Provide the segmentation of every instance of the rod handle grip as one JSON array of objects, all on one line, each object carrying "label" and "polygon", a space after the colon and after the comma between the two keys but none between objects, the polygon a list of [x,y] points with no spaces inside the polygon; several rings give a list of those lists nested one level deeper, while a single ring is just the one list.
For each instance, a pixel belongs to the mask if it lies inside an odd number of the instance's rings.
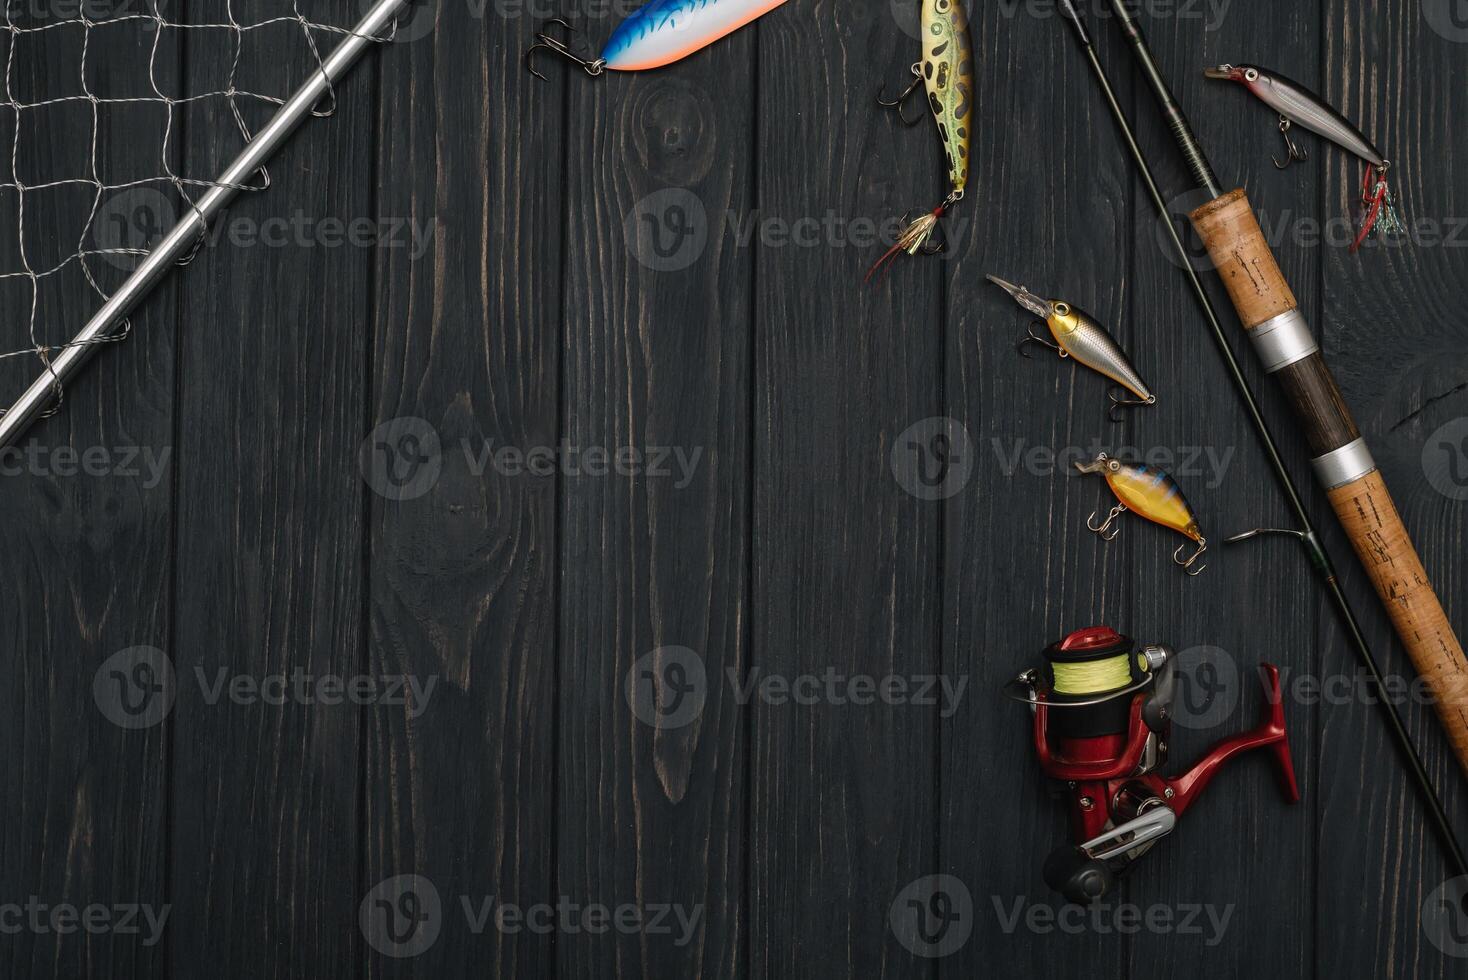
[{"label": "rod handle grip", "polygon": [[1417,671],[1429,687],[1439,716],[1463,771],[1468,774],[1468,661],[1379,471],[1374,471],[1356,481],[1328,492],[1328,496]]},{"label": "rod handle grip", "polygon": [[1200,207],[1190,217],[1229,293],[1232,301],[1246,329],[1250,330],[1274,318],[1297,308],[1298,303],[1270,248],[1244,190],[1237,189]]},{"label": "rod handle grip", "polygon": [[[1378,469],[1363,476],[1327,491],[1329,499],[1419,675],[1429,686],[1438,714],[1464,773],[1468,773],[1468,662]],[[1235,189],[1193,211],[1191,218],[1229,292],[1243,325],[1249,332],[1298,308],[1297,302],[1269,246],[1244,191]],[[1360,434],[1337,388],[1334,377],[1318,351],[1277,371],[1277,376],[1292,401],[1313,451],[1320,457],[1358,440]]]}]

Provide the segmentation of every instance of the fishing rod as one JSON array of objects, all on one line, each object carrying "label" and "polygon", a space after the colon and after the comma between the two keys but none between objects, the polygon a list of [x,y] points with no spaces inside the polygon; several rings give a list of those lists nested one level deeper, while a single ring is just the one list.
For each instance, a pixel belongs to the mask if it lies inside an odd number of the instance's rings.
[{"label": "fishing rod", "polygon": [[[1321,541],[1252,388],[1230,346],[1220,318],[1197,272],[1193,269],[1187,247],[1173,222],[1165,199],[1095,49],[1087,28],[1070,0],[1061,0],[1061,4],[1153,203],[1159,214],[1195,297],[1278,482],[1297,521],[1299,530],[1254,531],[1230,540],[1242,540],[1269,533],[1290,535],[1300,542],[1327,591],[1359,657],[1378,693],[1385,691],[1382,673],[1353,609],[1340,584],[1333,561]],[[1456,875],[1468,875],[1468,862],[1442,802],[1398,711],[1387,697],[1376,698],[1411,776],[1428,808],[1431,821],[1447,853],[1450,865]],[[1199,151],[1195,156],[1199,174],[1213,174]],[[1172,118],[1174,127],[1188,127],[1180,112]],[[1211,190],[1217,193],[1216,177]]]},{"label": "fishing rod", "polygon": [[1111,0],[1113,8],[1196,181],[1213,199],[1189,215],[1225,284],[1241,320],[1268,373],[1277,377],[1291,400],[1312,451],[1315,472],[1382,601],[1419,675],[1428,682],[1440,718],[1464,772],[1468,772],[1468,662],[1364,438],[1344,401],[1336,381],[1276,261],[1242,188],[1224,194],[1184,113],[1169,90],[1137,22],[1123,0]]}]

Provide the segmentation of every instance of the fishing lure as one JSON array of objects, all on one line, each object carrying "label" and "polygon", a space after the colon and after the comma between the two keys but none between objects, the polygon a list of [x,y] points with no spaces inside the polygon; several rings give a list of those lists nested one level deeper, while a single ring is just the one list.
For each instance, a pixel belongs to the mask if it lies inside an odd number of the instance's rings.
[{"label": "fishing lure", "polygon": [[1045,300],[1025,289],[990,274],[988,279],[1007,292],[1023,308],[1044,321],[1054,339],[1053,343],[1038,336],[1031,329],[1016,347],[1027,358],[1026,346],[1036,344],[1056,352],[1061,359],[1071,359],[1110,379],[1134,397],[1130,399],[1120,398],[1115,391],[1110,393],[1111,405],[1109,413],[1113,422],[1121,421],[1118,410],[1155,405],[1157,400],[1118,343],[1098,322],[1084,312],[1063,300]]},{"label": "fishing lure", "polygon": [[[574,51],[568,41],[542,31],[536,35],[536,41],[526,53],[526,66],[531,73],[543,79],[547,77],[535,69],[531,60],[536,51],[547,50],[577,64],[589,75],[596,77],[608,70],[630,72],[660,68],[688,57],[782,5],[787,0],[651,0],[624,20],[613,33],[596,59],[583,58]],[[574,33],[574,28],[564,20],[557,18],[548,21]]]},{"label": "fishing lure", "polygon": [[1279,114],[1279,127],[1285,141],[1287,156],[1283,163],[1274,157],[1275,166],[1283,170],[1293,162],[1307,160],[1308,156],[1291,137],[1291,126],[1298,124],[1322,136],[1363,160],[1369,165],[1363,178],[1361,200],[1364,213],[1363,222],[1350,251],[1357,252],[1374,228],[1382,237],[1401,234],[1405,229],[1386,178],[1392,164],[1355,125],[1308,88],[1277,73],[1252,65],[1225,65],[1204,70],[1205,76],[1213,79],[1237,81]]},{"label": "fishing lure", "polygon": [[1081,474],[1102,474],[1119,503],[1113,507],[1104,523],[1097,525],[1094,511],[1088,520],[1087,527],[1108,542],[1120,534],[1119,517],[1130,510],[1155,523],[1184,535],[1197,545],[1196,551],[1185,557],[1182,553],[1187,546],[1179,546],[1173,556],[1174,562],[1184,568],[1191,577],[1200,574],[1206,566],[1194,567],[1207,549],[1207,542],[1202,533],[1196,516],[1175,481],[1160,469],[1121,462],[1102,453],[1092,463],[1074,463]]},{"label": "fishing lure", "polygon": [[943,244],[930,244],[943,216],[963,199],[968,182],[974,103],[974,58],[968,18],[960,0],[922,0],[920,31],[922,38],[922,60],[911,67],[913,81],[901,95],[890,101],[878,94],[878,105],[894,110],[908,127],[919,123],[922,116],[909,120],[902,106],[923,87],[946,154],[950,191],[939,206],[908,224],[906,214],[901,221],[906,225],[895,245],[874,264],[867,274],[867,281],[903,253],[932,255],[943,251]]}]

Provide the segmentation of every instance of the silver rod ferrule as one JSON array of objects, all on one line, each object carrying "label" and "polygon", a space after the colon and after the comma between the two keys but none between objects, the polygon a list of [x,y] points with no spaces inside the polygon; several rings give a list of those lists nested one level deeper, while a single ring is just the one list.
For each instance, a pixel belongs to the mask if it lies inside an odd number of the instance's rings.
[{"label": "silver rod ferrule", "polygon": [[1321,484],[1328,492],[1358,481],[1376,470],[1377,465],[1363,437],[1330,453],[1312,460],[1312,465]]},{"label": "silver rod ferrule", "polygon": [[1266,372],[1271,374],[1319,352],[1319,345],[1303,315],[1297,310],[1291,310],[1266,321],[1248,332],[1249,337],[1260,357]]}]

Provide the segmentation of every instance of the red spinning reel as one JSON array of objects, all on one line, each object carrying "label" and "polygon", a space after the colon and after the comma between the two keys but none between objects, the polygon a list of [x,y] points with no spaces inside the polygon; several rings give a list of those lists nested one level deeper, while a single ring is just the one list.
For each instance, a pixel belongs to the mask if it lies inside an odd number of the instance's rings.
[{"label": "red spinning reel", "polygon": [[1043,771],[1066,786],[1076,846],[1065,845],[1050,854],[1043,870],[1047,884],[1082,905],[1105,896],[1119,876],[1176,826],[1177,821],[1229,759],[1250,749],[1270,748],[1285,799],[1295,804],[1300,798],[1287,738],[1278,668],[1261,664],[1268,705],[1267,718],[1255,729],[1219,742],[1196,766],[1178,778],[1165,778],[1156,772],[1165,765],[1175,691],[1174,652],[1161,644],[1138,648],[1131,639],[1103,626],[1078,631],[1045,650],[1045,666],[1025,671],[1005,689],[1006,694],[1032,706],[1034,743]]}]

